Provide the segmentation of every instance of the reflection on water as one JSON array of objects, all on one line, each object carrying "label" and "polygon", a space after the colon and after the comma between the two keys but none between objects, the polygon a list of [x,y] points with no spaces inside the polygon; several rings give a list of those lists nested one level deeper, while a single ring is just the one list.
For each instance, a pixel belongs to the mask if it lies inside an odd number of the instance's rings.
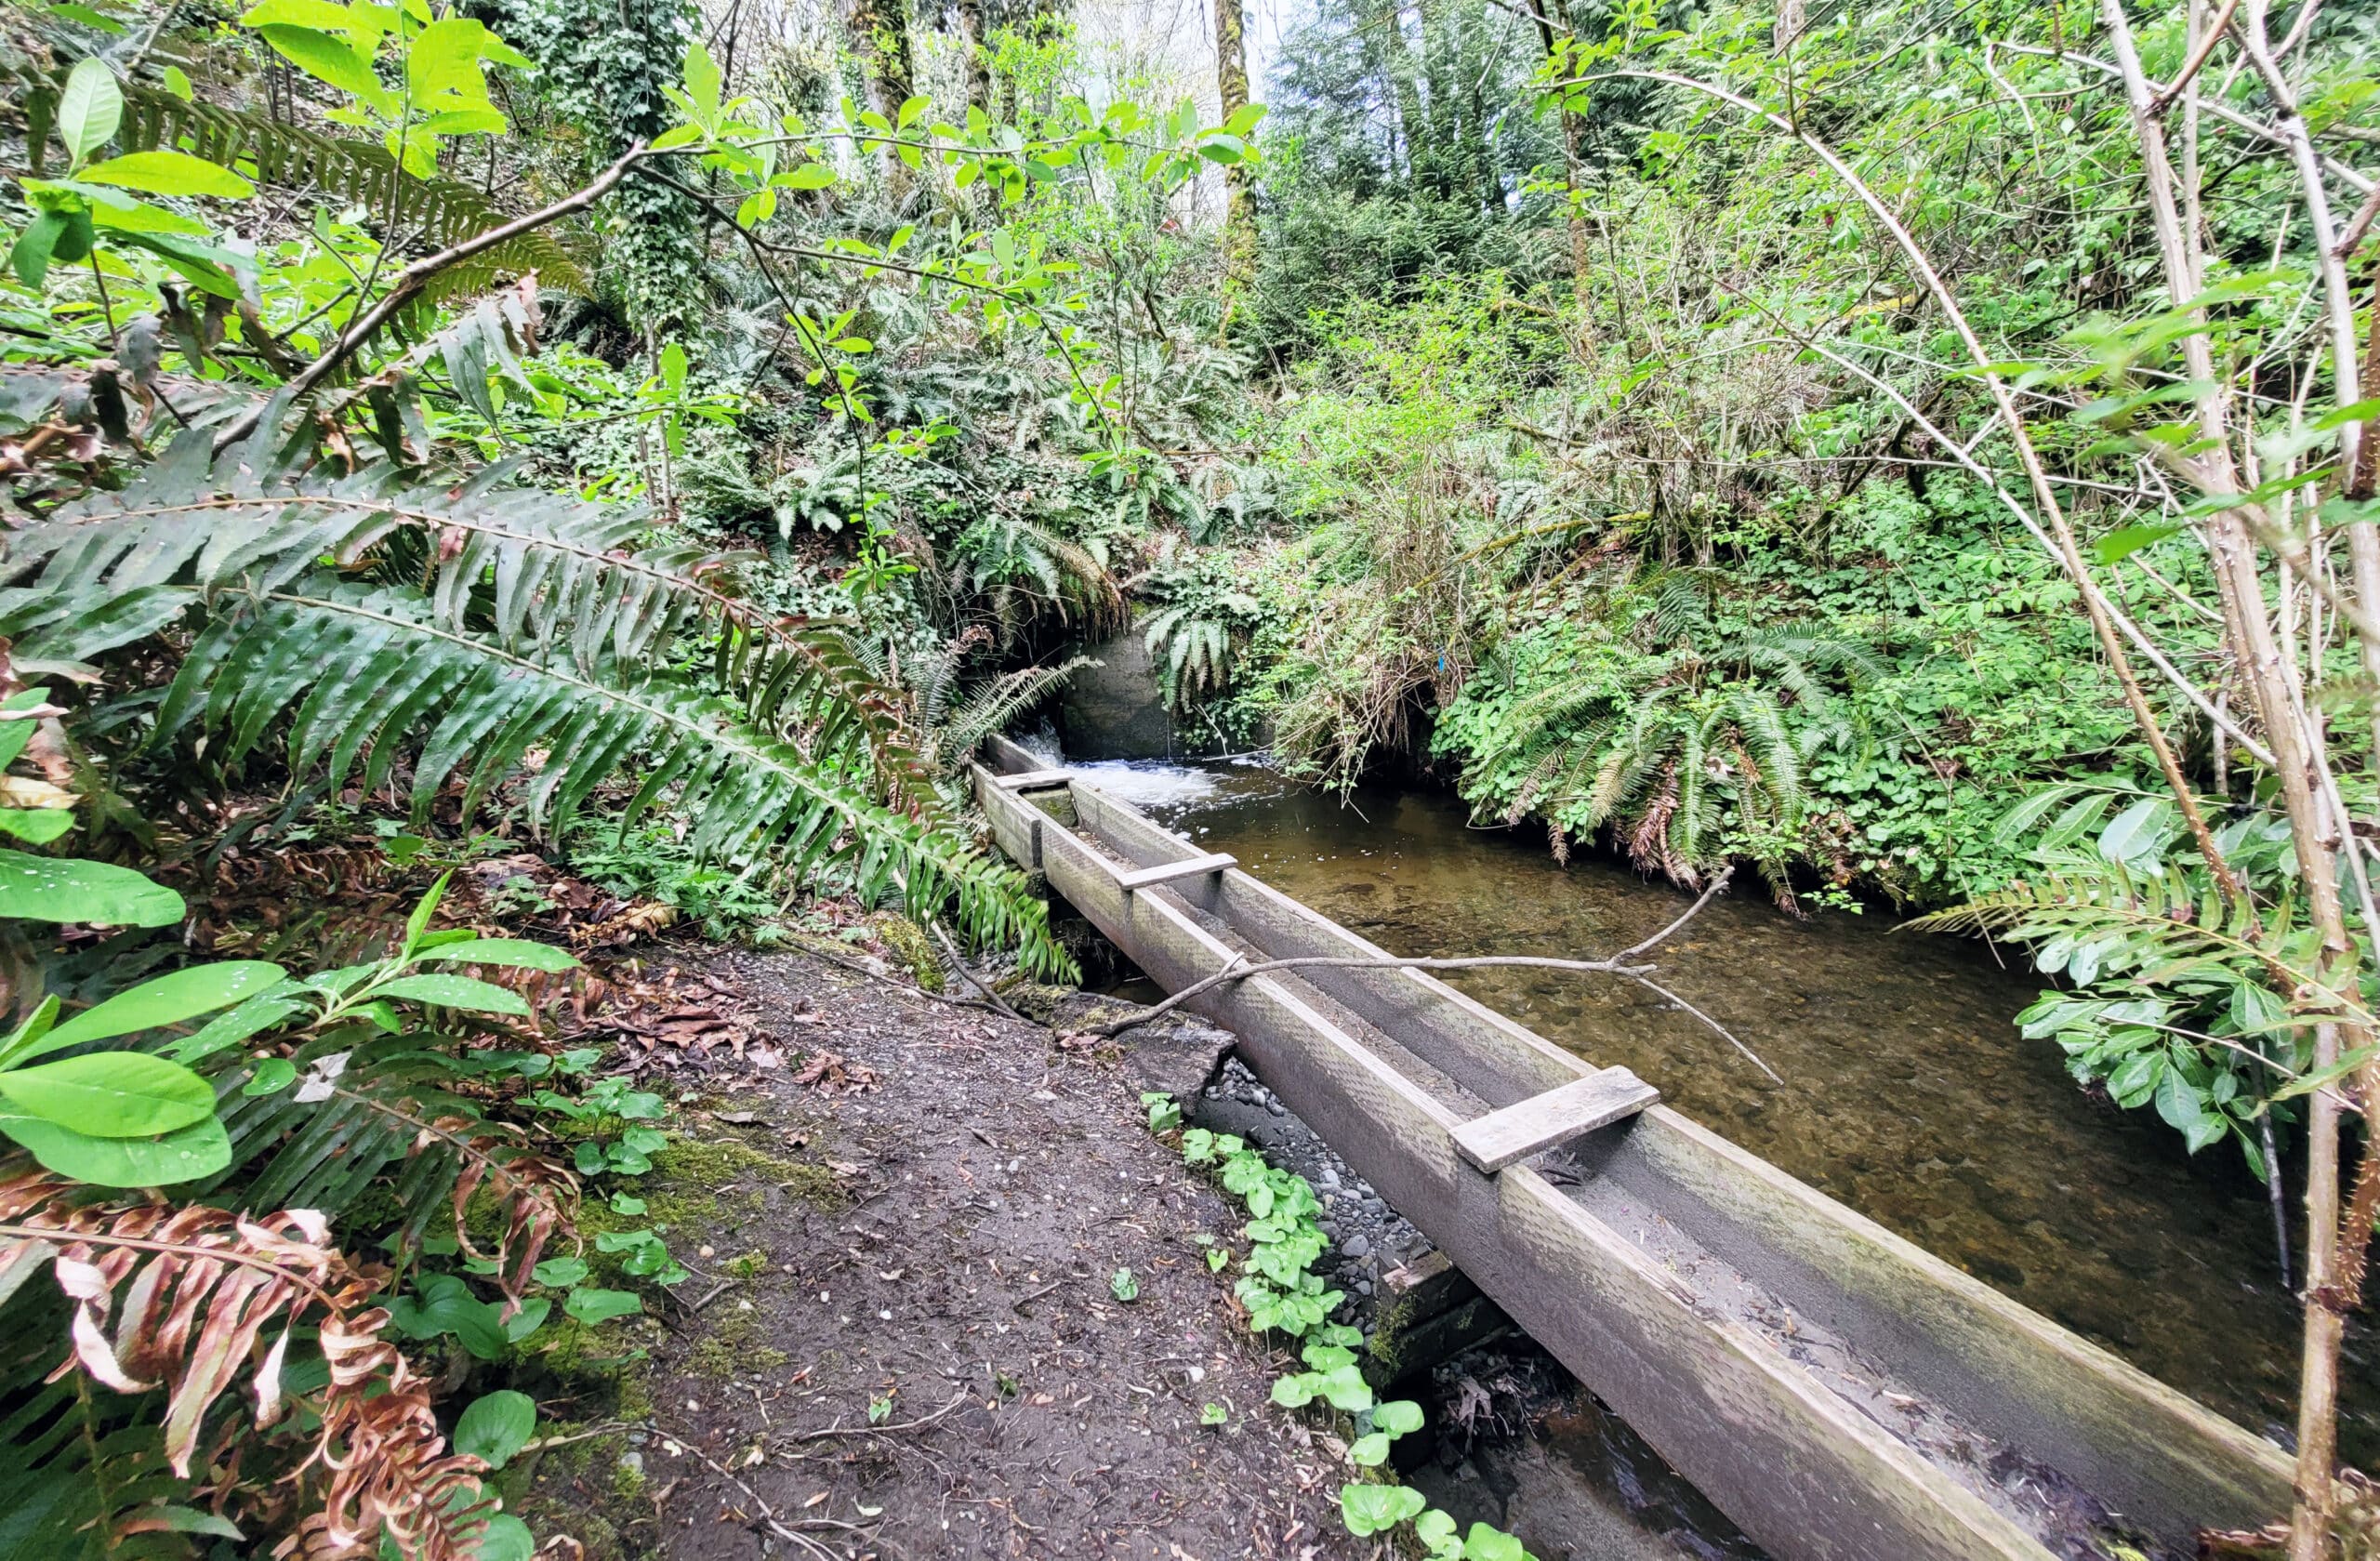
[{"label": "reflection on water", "polygon": [[[2232,1151],[2221,1145],[2192,1160],[2161,1121],[2096,1105],[2068,1079],[2051,1043],[2022,1040],[2009,1021],[2038,991],[2037,980],[1974,942],[1897,932],[1882,913],[1791,919],[1751,890],[1718,900],[1658,957],[1664,982],[1733,1030],[1786,1079],[1777,1087],[1726,1044],[1646,991],[1622,983],[1519,971],[1463,972],[1460,986],[1597,1064],[1625,1064],[1661,1090],[1668,1104],[2257,1432],[2284,1428],[2294,1418],[2298,1314],[2278,1281],[2268,1207]],[[1676,892],[1601,859],[1554,864],[1535,834],[1472,829],[1460,803],[1439,794],[1358,792],[1348,805],[1289,786],[1258,766],[1094,765],[1093,781],[1395,954],[1514,953],[1586,957],[1612,952],[1659,929],[1687,903]],[[2360,1462],[2380,1449],[2380,1378],[2351,1338],[2345,1442]]]}]

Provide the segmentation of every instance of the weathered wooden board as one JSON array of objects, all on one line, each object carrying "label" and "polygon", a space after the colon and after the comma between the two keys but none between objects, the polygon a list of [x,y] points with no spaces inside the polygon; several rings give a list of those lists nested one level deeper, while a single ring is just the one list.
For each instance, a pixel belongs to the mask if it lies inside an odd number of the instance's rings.
[{"label": "weathered wooden board", "polygon": [[1047,769],[998,776],[995,782],[1003,790],[1019,791],[1040,787],[1051,787],[1065,785],[1074,778],[1071,771],[1064,769]]},{"label": "weathered wooden board", "polygon": [[[2039,1544],[1740,1327],[1712,1316],[1642,1251],[1525,1166],[1486,1177],[1461,1158],[1454,1113],[1294,994],[1317,989],[1496,1108],[1593,1077],[1591,1065],[1427,975],[1411,970],[1311,969],[1289,985],[1263,976],[1217,988],[1193,1004],[1242,1036],[1244,1055],[1271,1087],[1529,1330],[1773,1553],[1784,1558],[2046,1556]],[[1823,1322],[1974,1424],[2055,1464],[2142,1528],[2187,1545],[2193,1528],[2257,1523],[2286,1507],[2290,1469],[2279,1450],[1663,1106],[1585,1140],[1584,1161],[1810,1317]],[[1137,895],[1120,888],[1118,867],[1062,829],[1046,828],[1038,843],[1052,885],[1170,990],[1215,971],[1229,954],[1179,908],[1196,905],[1270,956],[1380,956],[1376,947],[1238,870],[1199,874]],[[977,787],[1003,850],[1030,862],[1035,817],[1069,816],[1134,864],[1182,862],[1202,853],[1078,780],[1069,790],[1018,800],[978,774]],[[1038,764],[1021,750],[996,762]]]},{"label": "weathered wooden board", "polygon": [[1465,1160],[1483,1172],[1493,1173],[1537,1154],[1640,1112],[1658,1099],[1659,1092],[1624,1067],[1614,1066],[1461,1124],[1452,1134]]},{"label": "weathered wooden board", "polygon": [[[1749,1329],[1703,1317],[1676,1281],[1526,1167],[1487,1178],[1461,1160],[1452,1138],[1460,1118],[1275,978],[1260,976],[1218,987],[1192,1004],[1241,1037],[1243,1054],[1278,1095],[1508,1312],[1761,1541],[1788,1561],[2045,1561],[2047,1554],[2012,1524],[1814,1383]],[[1043,832],[1043,861],[1051,884],[1162,985],[1175,989],[1221,968],[1232,954],[1160,893],[1127,894],[1090,844],[1055,830]],[[978,788],[987,811],[1017,805],[985,779]],[[1078,787],[1078,807],[1093,805]]]},{"label": "weathered wooden board", "polygon": [[1236,858],[1225,853],[1210,853],[1121,872],[1117,880],[1127,891],[1137,892],[1181,880],[1216,873],[1236,866]]}]

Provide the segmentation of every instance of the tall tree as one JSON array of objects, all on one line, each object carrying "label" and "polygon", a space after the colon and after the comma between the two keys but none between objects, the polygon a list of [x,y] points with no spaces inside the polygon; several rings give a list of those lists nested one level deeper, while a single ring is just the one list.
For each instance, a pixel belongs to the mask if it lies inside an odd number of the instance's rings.
[{"label": "tall tree", "polygon": [[989,60],[985,44],[985,19],[983,0],[958,0],[956,10],[965,54],[965,70],[968,100],[971,106],[989,113],[992,107]]},{"label": "tall tree", "polygon": [[[1235,296],[1253,281],[1258,241],[1246,165],[1234,163],[1225,169],[1227,196],[1224,249],[1226,292]],[[1239,0],[1214,0],[1218,88],[1222,116],[1227,122],[1250,103],[1250,89],[1245,60],[1243,16]]]},{"label": "tall tree", "polygon": [[[866,71],[873,107],[890,123],[897,125],[900,109],[914,93],[914,73],[906,0],[853,0],[850,19],[854,48]],[[899,159],[897,147],[883,147],[887,184],[896,201],[906,194],[910,182],[908,167]]]},{"label": "tall tree", "polygon": [[[1583,332],[1587,327],[1588,281],[1591,259],[1590,240],[1580,200],[1580,180],[1584,118],[1565,101],[1559,111],[1564,155],[1564,205],[1573,274],[1574,296],[1579,309],[1579,328]],[[1550,13],[1557,0],[1533,0],[1531,14],[1537,27],[1542,49],[1550,60],[1557,51],[1557,32]],[[1567,25],[1560,33],[1565,39],[1571,35]],[[1798,6],[1801,0],[1786,0],[1789,5]]]}]

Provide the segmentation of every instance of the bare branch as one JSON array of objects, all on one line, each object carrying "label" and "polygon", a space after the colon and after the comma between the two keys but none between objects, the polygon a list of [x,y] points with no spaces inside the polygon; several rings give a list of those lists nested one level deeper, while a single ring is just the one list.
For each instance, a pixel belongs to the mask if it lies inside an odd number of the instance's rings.
[{"label": "bare branch", "polygon": [[[440,272],[587,207],[615,188],[634,164],[648,153],[641,139],[589,184],[543,208],[483,231],[402,269],[382,298],[350,321],[329,348],[288,381],[283,391],[291,401],[306,394],[371,339]],[[213,446],[217,454],[253,433],[266,408],[274,403],[270,400],[258,403],[218,434]]]}]

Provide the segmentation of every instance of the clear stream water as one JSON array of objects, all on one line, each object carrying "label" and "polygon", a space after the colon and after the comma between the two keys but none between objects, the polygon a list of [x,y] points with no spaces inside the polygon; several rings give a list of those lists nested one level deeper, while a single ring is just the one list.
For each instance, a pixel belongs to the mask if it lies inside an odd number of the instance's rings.
[{"label": "clear stream water", "polygon": [[[1786,1080],[1776,1085],[1724,1042],[1641,987],[1522,970],[1462,972],[1457,984],[1544,1036],[1600,1064],[1624,1064],[1659,1087],[1671,1105],[2248,1427],[2283,1439],[2294,1414],[2297,1308],[2279,1282],[2269,1205],[2232,1148],[2219,1145],[2192,1159],[2160,1120],[2093,1102],[2066,1077],[2054,1044],[2022,1039],[2010,1021],[2041,986],[1979,942],[1900,931],[1887,913],[1788,916],[1748,884],[1717,900],[1657,956],[1664,982],[1731,1029]],[[1408,955],[1522,953],[1589,958],[1622,947],[1665,925],[1686,903],[1677,891],[1603,859],[1552,860],[1539,832],[1473,828],[1454,798],[1424,791],[1361,790],[1346,802],[1291,786],[1259,762],[1078,763],[1094,783],[1392,952]],[[2351,1338],[2345,1442],[2360,1463],[2380,1449],[2380,1371]]]}]

